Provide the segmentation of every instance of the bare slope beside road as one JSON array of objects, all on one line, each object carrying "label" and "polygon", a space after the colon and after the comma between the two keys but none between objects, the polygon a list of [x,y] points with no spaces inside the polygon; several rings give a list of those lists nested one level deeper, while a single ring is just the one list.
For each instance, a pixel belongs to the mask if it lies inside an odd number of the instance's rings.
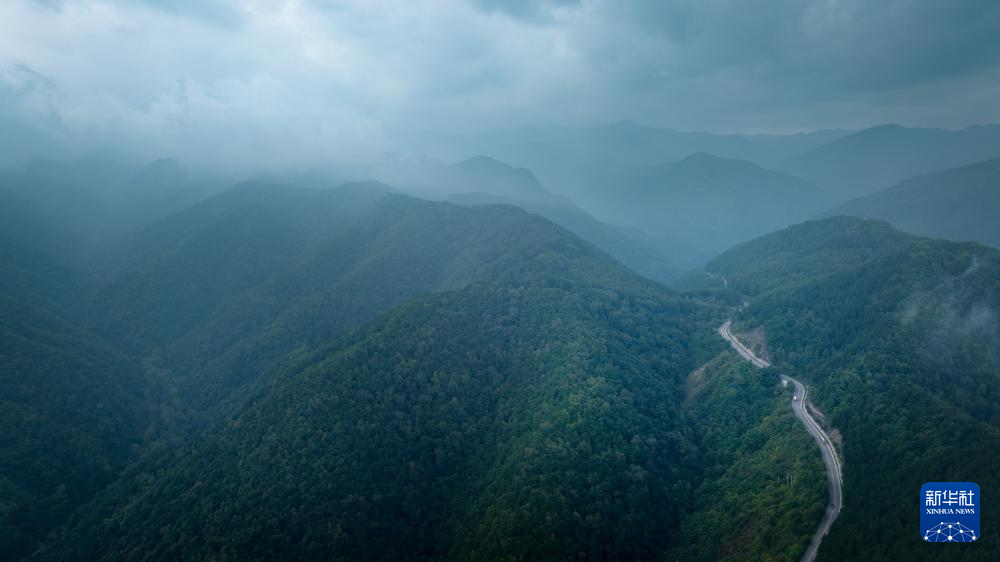
[{"label": "bare slope beside road", "polygon": [[[794,388],[792,406],[795,414],[818,443],[827,471],[829,503],[809,546],[801,558],[801,562],[812,562],[816,556],[821,542],[842,509],[843,498],[841,465],[837,454],[829,437],[808,411],[808,396],[806,387],[795,379],[781,374],[781,379],[792,384]],[[758,357],[731,332],[731,322],[727,321],[719,328],[719,332],[743,358],[759,368],[770,368],[770,363]]]}]

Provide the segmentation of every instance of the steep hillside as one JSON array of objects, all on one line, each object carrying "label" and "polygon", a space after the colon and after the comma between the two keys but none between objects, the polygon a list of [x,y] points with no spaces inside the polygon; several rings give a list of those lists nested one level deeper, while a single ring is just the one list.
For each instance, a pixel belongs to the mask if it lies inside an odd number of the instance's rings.
[{"label": "steep hillside", "polygon": [[916,234],[958,241],[974,241],[1000,248],[1000,174],[1000,158],[962,167],[910,178],[890,188],[871,195],[850,201],[825,214],[830,215],[838,214],[886,220],[899,229]]},{"label": "steep hillside", "polygon": [[[596,248],[541,217],[505,205],[462,206],[411,199],[373,183],[319,191],[249,183],[161,221],[137,235],[109,268],[89,306],[74,308],[114,345],[100,361],[51,367],[43,390],[51,390],[94,367],[112,381],[94,392],[115,402],[98,406],[112,451],[99,483],[44,523],[12,513],[28,531],[12,558],[31,552],[38,560],[121,559],[346,559],[661,558],[669,552],[686,559],[751,556],[777,544],[776,560],[793,560],[806,544],[819,489],[816,450],[802,446],[776,378],[715,360],[699,379],[697,397],[687,391],[692,372],[726,347],[712,332],[724,313],[710,302],[681,297],[634,274]],[[716,506],[753,486],[754,495],[729,508],[742,514],[719,522],[718,546],[683,536],[719,513]],[[14,463],[66,449],[57,437],[47,437],[11,454]],[[11,392],[15,420],[39,420],[23,408],[34,398]],[[780,504],[785,514],[742,522],[747,512]],[[60,486],[63,473],[39,473],[39,486]],[[9,276],[6,282],[42,287],[41,277]],[[806,485],[793,488],[779,484],[789,470]],[[74,468],[93,476],[97,469],[73,457]],[[38,348],[26,360],[45,367]],[[61,425],[44,421],[37,428],[55,432]],[[19,474],[12,465],[0,473],[9,480]],[[51,359],[73,348],[61,341]],[[70,412],[66,405],[52,399],[44,404]],[[158,437],[159,425],[170,424],[169,436]],[[78,404],[92,413],[89,394]],[[93,419],[74,420],[84,430]],[[105,379],[87,374],[88,385]]]},{"label": "steep hillside", "polygon": [[808,179],[829,190],[843,201],[887,188],[912,176],[966,165],[985,160],[1000,157],[1000,125],[978,126],[957,130],[910,128],[893,125],[884,125],[867,129],[838,139],[785,162],[780,169]]},{"label": "steep hillside", "polygon": [[[706,324],[709,311],[646,282],[551,223],[510,207],[459,207],[390,196],[372,205],[364,222],[371,241],[367,247],[345,246],[368,257],[368,268],[348,262],[365,291],[397,293],[448,286],[454,289],[402,304],[348,335],[287,355],[246,402],[183,452],[163,456],[133,473],[82,515],[62,539],[38,556],[56,559],[109,559],[141,551],[145,557],[196,559],[271,559],[276,556],[335,559],[445,558],[493,560],[506,557],[571,558],[582,552],[629,559],[658,557],[690,497],[698,457],[680,406],[680,382],[698,361],[688,330]],[[388,256],[410,255],[420,249],[420,262],[397,264],[438,284],[406,288],[404,272],[382,270],[366,279],[371,268],[388,267]],[[390,232],[371,218],[376,211],[396,213],[389,229],[396,244],[418,241],[399,252],[376,241]],[[463,235],[452,240],[459,252],[435,246],[448,230]],[[337,285],[337,277],[316,276],[315,284]],[[337,316],[336,302],[324,305],[324,315]],[[411,235],[409,223],[422,225],[421,236]]]},{"label": "steep hillside", "polygon": [[[65,560],[94,559],[568,559],[572,558],[730,560],[765,557],[797,560],[823,508],[823,473],[818,452],[793,416],[776,374],[784,370],[804,380],[843,445],[846,507],[820,550],[825,559],[935,558],[915,536],[914,491],[925,481],[973,480],[986,490],[1000,484],[990,468],[1000,463],[1000,327],[1000,252],[981,246],[918,238],[879,222],[839,217],[797,225],[737,246],[706,266],[714,288],[701,294],[750,304],[737,312],[737,326],[761,329],[776,370],[755,371],[734,360],[713,330],[730,313],[715,299],[679,295],[632,274],[602,251],[537,215],[505,205],[464,206],[413,199],[372,183],[319,191],[249,183],[163,220],[136,235],[101,277],[85,284],[46,253],[45,238],[19,233],[19,222],[5,223],[0,285],[7,370],[3,372],[5,423],[17,429],[2,439],[0,483],[11,499],[0,513],[10,559]],[[99,285],[86,306],[73,305],[93,282]],[[166,422],[181,427],[175,438],[157,437]],[[998,548],[985,538],[980,544],[990,559]]]},{"label": "steep hillside", "polygon": [[45,238],[34,238],[34,231],[18,232],[16,223],[6,222],[0,230],[0,428],[0,560],[16,560],[28,554],[47,533],[62,524],[69,514],[117,477],[134,456],[141,439],[153,436],[150,410],[157,401],[149,398],[149,386],[134,366],[95,335],[81,328],[69,310],[68,302],[77,297],[75,274],[51,258],[58,251],[44,251]]},{"label": "steep hillside", "polygon": [[821,457],[812,439],[801,427],[789,406],[790,392],[779,384],[777,373],[753,368],[729,349],[689,374],[685,382],[685,409],[690,415],[702,456],[700,477],[694,491],[693,499],[680,523],[678,537],[667,554],[666,560],[720,560],[736,562],[746,560],[800,560],[825,509],[826,485]]},{"label": "steep hillside", "polygon": [[[843,438],[845,507],[819,552],[822,560],[936,559],[944,554],[917,539],[919,515],[913,500],[923,483],[931,481],[973,481],[986,490],[1000,486],[995,468],[1000,462],[1000,333],[996,313],[1000,306],[1000,252],[975,244],[961,244],[915,237],[894,230],[885,223],[840,217],[795,226],[734,248],[706,267],[749,298],[749,307],[737,318],[743,327],[763,326],[774,365],[806,380],[814,389],[810,395]],[[984,560],[1000,556],[999,543],[983,541],[977,549],[948,553],[950,560]],[[984,497],[984,514],[1000,507],[994,497]]]},{"label": "steep hillside", "polygon": [[234,391],[252,384],[279,357],[300,346],[318,343],[409,299],[440,290],[459,287],[478,280],[518,279],[527,263],[546,260],[546,252],[573,247],[579,252],[600,252],[543,219],[510,206],[462,206],[424,201],[388,192],[384,186],[359,185],[333,190],[311,190],[262,185],[246,185],[174,216],[144,232],[120,260],[120,271],[96,294],[90,314],[101,333],[150,364],[170,372],[184,401],[200,409],[214,404]]},{"label": "steep hillside", "polygon": [[505,204],[518,206],[528,211],[542,216],[596,246],[634,271],[648,278],[665,284],[670,282],[680,274],[680,269],[665,255],[682,253],[675,248],[668,248],[649,239],[648,235],[634,229],[613,226],[603,222],[574,206],[566,205],[553,206],[482,194],[469,193],[450,196],[449,201],[464,205]]},{"label": "steep hillside", "polygon": [[[760,552],[768,543],[782,545],[775,560],[792,560],[805,547],[817,503],[822,497],[817,452],[803,444],[776,379],[716,359],[694,400],[683,392],[690,372],[725,346],[711,334],[718,312],[648,283],[557,228],[550,235],[507,247],[503,267],[478,282],[403,303],[342,337],[286,355],[247,401],[187,447],[143,462],[74,519],[73,524],[33,557],[39,560],[162,558],[199,560],[328,559],[658,559],[673,545],[689,559],[715,559],[717,552],[706,543],[691,547],[679,529],[697,528],[720,498],[754,486],[753,501],[741,502],[747,510],[781,503],[787,515],[756,519],[751,529],[759,538],[745,545],[742,519],[728,519],[719,535],[734,555]],[[776,484],[791,469],[805,484],[794,489]]]},{"label": "steep hillside", "polygon": [[530,170],[515,167],[486,156],[476,156],[454,164],[448,164],[428,158],[396,159],[371,173],[406,193],[468,205],[489,204],[501,204],[514,205],[543,216],[597,246],[635,271],[649,278],[666,283],[678,275],[679,269],[668,256],[672,249],[650,242],[642,236],[602,222],[585,212],[568,199],[554,195],[544,187]]}]

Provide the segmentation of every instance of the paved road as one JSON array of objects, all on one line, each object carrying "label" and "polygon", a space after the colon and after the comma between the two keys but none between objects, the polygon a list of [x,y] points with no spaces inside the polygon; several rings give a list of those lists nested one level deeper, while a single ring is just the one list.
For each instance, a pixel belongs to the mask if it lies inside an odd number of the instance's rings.
[{"label": "paved road", "polygon": [[[840,461],[829,437],[808,411],[808,391],[799,381],[785,375],[780,375],[782,380],[793,385],[794,391],[792,403],[793,411],[819,445],[826,468],[828,483],[829,503],[809,546],[801,558],[801,562],[812,562],[815,558],[822,540],[841,511],[843,502],[842,473]],[[770,363],[758,357],[731,333],[731,322],[727,321],[719,328],[719,332],[743,358],[760,368],[770,367]]]}]

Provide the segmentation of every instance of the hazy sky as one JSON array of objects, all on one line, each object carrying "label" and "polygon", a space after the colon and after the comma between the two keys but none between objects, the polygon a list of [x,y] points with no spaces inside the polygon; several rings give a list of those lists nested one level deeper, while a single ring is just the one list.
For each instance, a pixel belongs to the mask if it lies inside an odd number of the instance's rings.
[{"label": "hazy sky", "polygon": [[523,124],[595,124],[625,119],[683,130],[736,131],[794,131],[826,127],[857,128],[879,123],[955,127],[1000,120],[1000,3],[995,0],[661,0],[460,1],[380,0],[1,0],[0,5],[0,149],[13,153],[47,150],[102,153],[135,160],[168,154],[188,159],[252,160],[262,162],[307,162],[335,150],[342,158],[387,147],[388,130],[427,129],[467,132]]}]

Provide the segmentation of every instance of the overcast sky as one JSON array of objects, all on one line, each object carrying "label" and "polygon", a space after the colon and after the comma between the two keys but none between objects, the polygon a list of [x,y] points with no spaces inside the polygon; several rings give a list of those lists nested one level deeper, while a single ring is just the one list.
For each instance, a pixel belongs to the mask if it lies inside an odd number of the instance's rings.
[{"label": "overcast sky", "polygon": [[624,120],[684,130],[778,132],[833,127],[858,128],[881,123],[953,127],[1000,121],[1000,2],[993,0],[600,0],[518,1],[323,0],[1,0],[0,17],[0,148],[8,152],[103,153],[122,158],[143,159],[158,155],[267,162],[308,162],[334,149],[342,157],[386,149],[389,131],[423,129],[469,132],[525,124],[595,124]]}]

